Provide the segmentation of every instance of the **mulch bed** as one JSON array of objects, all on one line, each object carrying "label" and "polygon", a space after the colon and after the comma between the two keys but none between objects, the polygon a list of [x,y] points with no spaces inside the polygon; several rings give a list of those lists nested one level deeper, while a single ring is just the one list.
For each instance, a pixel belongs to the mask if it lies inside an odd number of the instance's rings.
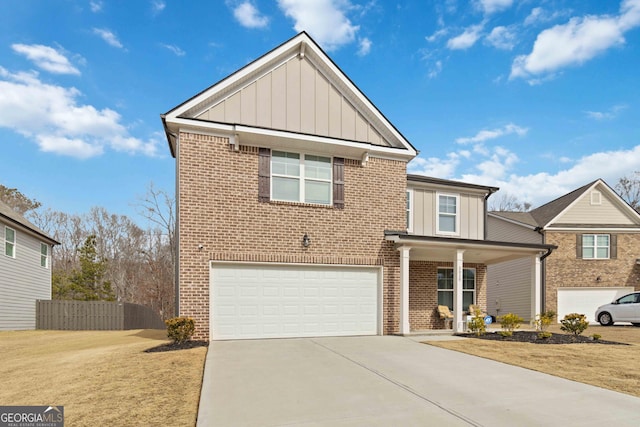
[{"label": "mulch bed", "polygon": [[628,344],[611,341],[601,340],[602,339],[596,340],[588,336],[568,334],[564,334],[552,333],[551,337],[547,338],[538,338],[538,332],[530,331],[514,331],[512,337],[504,337],[496,332],[489,332],[480,336],[470,333],[456,334],[456,335],[469,338],[489,340],[515,342],[524,342],[538,344],[574,344],[578,343],[583,344],[594,344],[617,345],[628,345]]},{"label": "mulch bed", "polygon": [[200,347],[206,347],[209,345],[209,341],[195,340],[192,340],[181,343],[176,343],[172,342],[164,344],[151,348],[145,350],[143,351],[149,353],[158,352],[162,352],[189,349]]}]

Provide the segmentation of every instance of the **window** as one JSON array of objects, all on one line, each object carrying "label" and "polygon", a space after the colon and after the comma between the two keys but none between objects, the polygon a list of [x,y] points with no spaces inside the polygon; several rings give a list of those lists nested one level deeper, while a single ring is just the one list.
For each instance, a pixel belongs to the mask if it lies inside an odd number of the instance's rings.
[{"label": "window", "polygon": [[16,251],[15,247],[16,243],[16,239],[15,230],[5,226],[5,255],[15,259]]},{"label": "window", "polygon": [[413,217],[412,213],[413,193],[411,190],[407,190],[406,193],[406,225],[407,231],[412,231],[413,227]]},{"label": "window", "polygon": [[271,158],[271,199],[275,200],[330,205],[332,196],[332,167],[331,158],[319,156],[273,151]]},{"label": "window", "polygon": [[437,219],[437,232],[441,234],[458,234],[459,226],[459,218],[458,214],[459,196],[457,195],[438,194],[437,207],[438,214]]},{"label": "window", "polygon": [[[444,305],[448,306],[450,310],[453,310],[453,299],[454,285],[453,268],[438,268],[437,274],[438,296],[438,305]],[[475,269],[464,268],[463,271],[463,311],[468,311],[470,305],[475,303]]]},{"label": "window", "polygon": [[49,246],[41,242],[40,246],[41,252],[40,250],[41,256],[40,262],[42,267],[47,268],[49,267]]},{"label": "window", "polygon": [[610,235],[606,234],[582,234],[582,259],[610,259]]}]

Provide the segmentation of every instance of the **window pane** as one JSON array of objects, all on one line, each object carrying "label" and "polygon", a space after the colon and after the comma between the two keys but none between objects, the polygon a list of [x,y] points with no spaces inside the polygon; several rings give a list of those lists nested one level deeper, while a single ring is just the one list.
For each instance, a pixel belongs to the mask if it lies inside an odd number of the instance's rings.
[{"label": "window pane", "polygon": [[469,307],[469,305],[474,304],[474,292],[472,291],[463,291],[463,309],[464,311],[468,311]]},{"label": "window pane", "polygon": [[438,269],[438,278],[437,282],[438,286],[438,289],[453,289],[453,269]]},{"label": "window pane", "polygon": [[326,204],[330,204],[330,183],[327,182],[311,181],[306,180],[305,183],[305,202],[308,203]]},{"label": "window pane", "polygon": [[583,235],[583,246],[594,246],[595,242],[595,236],[593,235]]},{"label": "window pane", "polygon": [[5,245],[5,254],[10,257],[14,257],[14,246],[12,243],[6,242]]},{"label": "window pane", "polygon": [[300,181],[297,179],[291,178],[273,177],[272,190],[272,196],[274,200],[295,201],[299,201],[300,193]]},{"label": "window pane", "polygon": [[451,291],[438,291],[438,305],[443,305],[448,306],[450,310],[453,310],[453,292]]},{"label": "window pane", "polygon": [[583,247],[583,258],[588,259],[594,258],[594,248]]},{"label": "window pane", "polygon": [[604,246],[608,247],[609,245],[609,235],[598,235],[597,238],[597,245],[600,247]]},{"label": "window pane", "polygon": [[45,256],[49,255],[48,254],[48,246],[44,244],[41,243],[41,254]]},{"label": "window pane", "polygon": [[15,243],[15,232],[14,230],[9,228],[5,228],[5,239],[10,242]]},{"label": "window pane", "polygon": [[446,215],[440,215],[439,220],[439,231],[453,232],[457,231],[455,229],[455,218],[454,216]]},{"label": "window pane", "polygon": [[610,258],[609,257],[609,251],[608,247],[603,247],[605,248],[599,247],[597,250],[597,258],[602,259]]},{"label": "window pane", "polygon": [[331,159],[327,157],[314,156],[310,155],[305,155],[305,177],[318,179],[331,180]]},{"label": "window pane", "polygon": [[300,155],[296,153],[289,153],[277,151],[272,151],[272,173],[274,174],[294,176],[300,176]]},{"label": "window pane", "polygon": [[439,212],[442,213],[448,213],[455,214],[456,212],[456,198],[451,196],[439,196]]}]

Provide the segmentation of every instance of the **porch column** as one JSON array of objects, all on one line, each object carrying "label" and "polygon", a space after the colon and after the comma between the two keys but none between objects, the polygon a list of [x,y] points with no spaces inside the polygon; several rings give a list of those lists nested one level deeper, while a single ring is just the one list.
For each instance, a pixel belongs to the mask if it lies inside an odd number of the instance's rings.
[{"label": "porch column", "polygon": [[456,253],[456,257],[453,264],[454,278],[454,291],[453,308],[454,312],[453,331],[455,333],[460,333],[464,332],[463,319],[463,263],[464,261],[463,256],[464,250],[457,249]]},{"label": "porch column", "polygon": [[409,262],[410,258],[409,254],[411,249],[410,247],[403,246],[399,248],[400,254],[400,319],[399,330],[400,334],[407,334],[410,332],[409,315]]},{"label": "porch column", "polygon": [[531,296],[531,319],[533,320],[537,314],[541,314],[545,309],[541,306],[541,288],[542,284],[541,275],[541,267],[540,254],[538,254],[532,258],[531,268],[532,272],[531,283],[532,283]]}]

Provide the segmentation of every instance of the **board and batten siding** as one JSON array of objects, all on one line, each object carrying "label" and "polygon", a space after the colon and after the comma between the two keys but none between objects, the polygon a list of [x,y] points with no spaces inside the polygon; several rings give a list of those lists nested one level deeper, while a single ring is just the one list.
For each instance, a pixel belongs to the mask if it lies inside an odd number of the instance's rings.
[{"label": "board and batten siding", "polygon": [[533,264],[531,259],[526,258],[495,264],[487,266],[487,313],[494,316],[500,316],[509,313],[519,314],[526,322],[532,319],[531,307],[532,287],[532,274]]},{"label": "board and batten siding", "polygon": [[469,239],[484,239],[484,198],[480,195],[460,193],[453,191],[441,192],[433,190],[418,188],[412,188],[413,194],[413,233],[418,235],[433,236],[438,235],[436,230],[437,222],[437,200],[438,194],[458,194],[460,197],[459,213],[460,217],[460,234],[454,237]]},{"label": "board and batten siding", "polygon": [[[35,313],[36,299],[51,299],[51,274],[50,265],[46,268],[41,266],[41,240],[25,232],[16,226],[0,221],[0,330],[12,330],[35,329],[36,318]],[[5,253],[5,225],[16,231],[15,258],[8,257]],[[51,246],[49,245],[49,256],[51,256]]]},{"label": "board and batten siding", "polygon": [[586,194],[554,221],[555,223],[570,224],[604,224],[627,225],[636,225],[636,222],[622,211],[619,206],[615,204],[606,196],[604,192],[600,192],[600,204],[591,204],[591,194],[594,190]]},{"label": "board and batten siding", "polygon": [[306,56],[303,60],[296,56],[216,103],[210,108],[198,115],[197,119],[219,122],[230,123],[296,132],[369,143],[384,146],[390,145],[341,93]]}]

